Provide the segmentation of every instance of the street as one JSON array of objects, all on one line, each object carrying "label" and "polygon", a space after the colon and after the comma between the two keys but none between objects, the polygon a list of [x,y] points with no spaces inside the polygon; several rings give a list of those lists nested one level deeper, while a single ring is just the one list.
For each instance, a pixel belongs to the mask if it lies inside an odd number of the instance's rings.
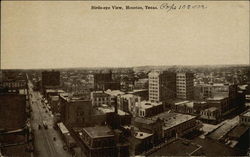
[{"label": "street", "polygon": [[[28,88],[30,95],[30,102],[32,110],[31,120],[31,124],[34,135],[34,141],[35,149],[34,154],[35,156],[46,157],[54,157],[59,156],[68,157],[72,156],[71,154],[63,149],[64,142],[62,140],[60,135],[58,131],[53,128],[53,116],[50,111],[45,112],[47,110],[43,105],[41,101],[42,97],[40,93],[36,91],[33,91],[32,87],[34,86],[32,84],[29,80],[28,84]],[[45,127],[42,122],[46,122],[47,126],[47,130]],[[39,130],[39,125],[41,126]]]}]

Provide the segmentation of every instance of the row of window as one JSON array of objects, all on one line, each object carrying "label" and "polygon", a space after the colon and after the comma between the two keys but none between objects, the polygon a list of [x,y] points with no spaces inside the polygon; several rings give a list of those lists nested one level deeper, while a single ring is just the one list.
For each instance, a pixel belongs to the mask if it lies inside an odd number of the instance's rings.
[{"label": "row of window", "polygon": [[110,98],[109,97],[97,98],[99,97],[95,98],[94,100],[99,101],[110,101]]},{"label": "row of window", "polygon": [[250,118],[245,117],[241,117],[241,121],[244,122],[250,122]]}]

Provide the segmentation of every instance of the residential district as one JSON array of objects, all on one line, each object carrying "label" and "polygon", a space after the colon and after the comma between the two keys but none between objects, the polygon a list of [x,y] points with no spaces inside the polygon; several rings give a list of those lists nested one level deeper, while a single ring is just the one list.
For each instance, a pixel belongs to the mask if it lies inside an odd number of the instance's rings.
[{"label": "residential district", "polygon": [[88,68],[25,70],[0,70],[0,156],[41,157],[68,157],[72,156],[79,157],[117,157],[140,156],[245,156],[250,155],[250,148],[249,144],[250,138],[250,109],[250,66],[234,65],[230,66],[184,66],[154,67],[150,66],[129,68]]}]

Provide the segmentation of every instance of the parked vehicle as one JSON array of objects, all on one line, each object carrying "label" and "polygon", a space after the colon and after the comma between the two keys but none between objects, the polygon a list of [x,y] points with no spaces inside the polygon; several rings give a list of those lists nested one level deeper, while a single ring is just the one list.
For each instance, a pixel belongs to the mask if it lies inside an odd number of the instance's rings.
[{"label": "parked vehicle", "polygon": [[43,125],[45,129],[48,129],[48,125],[47,125],[46,121],[43,121]]}]

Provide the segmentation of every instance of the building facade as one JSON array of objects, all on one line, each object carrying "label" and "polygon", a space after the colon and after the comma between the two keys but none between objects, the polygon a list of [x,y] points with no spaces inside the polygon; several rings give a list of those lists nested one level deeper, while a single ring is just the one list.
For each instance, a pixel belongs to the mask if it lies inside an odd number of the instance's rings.
[{"label": "building facade", "polygon": [[103,91],[93,91],[92,93],[91,91],[91,95],[90,98],[91,96],[92,105],[93,107],[97,107],[102,105],[103,104],[107,104],[105,105],[111,106],[111,96]]},{"label": "building facade", "polygon": [[250,110],[248,110],[246,111],[239,116],[240,118],[240,124],[241,124],[245,125],[250,126]]},{"label": "building facade", "polygon": [[92,104],[90,100],[85,100],[68,96],[65,94],[60,94],[59,98],[61,118],[62,122],[68,127],[80,127],[87,126],[91,124],[92,106]]},{"label": "building facade", "polygon": [[42,74],[42,87],[45,88],[51,88],[60,86],[60,72],[58,71],[43,71]]},{"label": "building facade", "polygon": [[136,107],[135,112],[136,110],[136,116],[141,117],[150,117],[158,114],[164,112],[164,107],[162,103],[163,102],[156,103],[158,102],[143,101],[139,101],[141,102],[136,102]]},{"label": "building facade", "polygon": [[165,71],[161,72],[153,71],[148,74],[149,82],[149,100],[155,102],[166,101],[164,100],[170,99],[174,99],[176,96],[176,73],[169,72]]},{"label": "building facade", "polygon": [[80,129],[82,130],[75,131],[78,133],[76,133],[78,137],[80,140],[80,145],[82,150],[83,156],[92,157],[98,157],[102,156],[107,157],[115,157],[119,156],[121,157],[125,157],[129,156],[129,149],[128,144],[124,143],[119,140],[120,139],[119,135],[117,135],[115,131],[106,126],[98,126],[94,127],[87,127]]},{"label": "building facade", "polygon": [[177,73],[176,76],[176,84],[177,98],[182,99],[188,100],[193,99],[194,91],[194,74],[192,73]]}]

